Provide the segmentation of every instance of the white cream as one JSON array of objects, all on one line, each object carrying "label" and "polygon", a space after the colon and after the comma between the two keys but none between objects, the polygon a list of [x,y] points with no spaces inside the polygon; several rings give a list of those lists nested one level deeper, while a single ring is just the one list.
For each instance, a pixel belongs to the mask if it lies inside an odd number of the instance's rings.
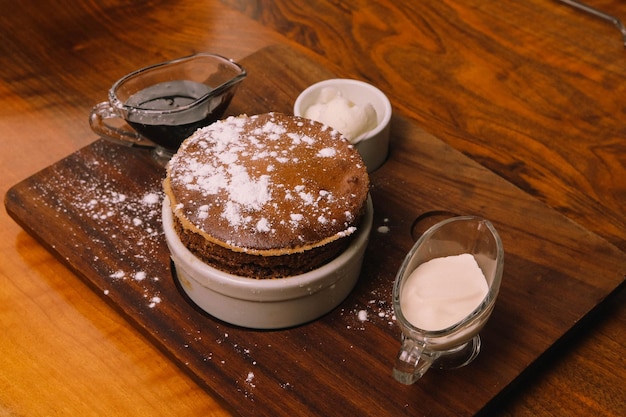
[{"label": "white cream", "polygon": [[377,116],[376,111],[373,106],[369,103],[363,106],[357,105],[344,96],[339,90],[331,87],[324,87],[321,90],[316,102],[307,108],[304,114],[306,118],[318,121],[330,126],[341,133],[352,143],[357,143],[356,139],[363,134],[375,128],[377,124]]},{"label": "white cream", "polygon": [[416,327],[425,330],[441,330],[449,327],[461,321],[478,307],[488,292],[488,286],[485,276],[472,255],[467,253],[459,255],[436,258],[422,264],[411,273],[404,284],[400,298],[402,312],[406,319]]}]

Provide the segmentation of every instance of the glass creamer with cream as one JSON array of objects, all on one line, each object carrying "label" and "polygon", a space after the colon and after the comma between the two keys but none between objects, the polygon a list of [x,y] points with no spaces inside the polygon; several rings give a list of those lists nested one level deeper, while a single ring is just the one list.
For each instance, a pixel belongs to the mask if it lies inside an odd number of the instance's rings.
[{"label": "glass creamer with cream", "polygon": [[474,256],[468,253],[464,254],[435,258],[420,265],[409,275],[403,287],[400,299],[402,311],[406,319],[414,326],[421,329],[433,331],[446,329],[461,321],[475,310],[485,298],[489,290],[487,281]]},{"label": "glass creamer with cream", "polygon": [[421,235],[407,254],[396,276],[393,291],[393,303],[398,325],[402,331],[401,343],[392,372],[395,380],[403,384],[414,384],[434,365],[440,369],[454,369],[468,365],[478,356],[482,343],[479,333],[487,322],[493,310],[501,282],[504,260],[504,251],[500,237],[490,221],[476,216],[454,216],[441,221],[432,226]]}]

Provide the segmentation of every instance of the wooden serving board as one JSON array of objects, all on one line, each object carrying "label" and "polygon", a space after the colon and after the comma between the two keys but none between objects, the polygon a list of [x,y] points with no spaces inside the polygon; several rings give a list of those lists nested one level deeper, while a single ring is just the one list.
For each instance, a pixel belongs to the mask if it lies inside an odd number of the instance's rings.
[{"label": "wooden serving board", "polygon": [[[218,321],[198,310],[181,293],[173,280],[169,256],[160,225],[161,182],[165,170],[153,163],[147,150],[122,147],[99,140],[14,186],[5,197],[7,212],[179,365],[236,414],[278,416],[311,415],[472,415],[486,409],[537,360],[625,281],[626,255],[597,236],[578,226],[397,114],[392,118],[391,149],[388,162],[370,176],[375,213],[374,226],[361,277],[354,291],[339,307],[317,321],[287,330],[259,331],[238,328]],[[394,320],[391,302],[392,280],[418,232],[443,213],[480,215],[491,220],[501,235],[506,253],[502,288],[493,316],[482,333],[483,349],[475,363],[456,371],[431,370],[416,385],[404,386],[392,380],[391,371],[398,348],[400,334]],[[258,51],[241,62],[250,72],[229,109],[230,114],[276,111],[289,112],[298,93],[312,83],[335,75],[292,49],[279,46]]]}]

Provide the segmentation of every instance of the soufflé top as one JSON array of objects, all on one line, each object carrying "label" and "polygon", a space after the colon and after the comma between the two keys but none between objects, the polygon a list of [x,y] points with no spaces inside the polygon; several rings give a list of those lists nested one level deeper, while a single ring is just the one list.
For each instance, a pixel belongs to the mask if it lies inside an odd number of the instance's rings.
[{"label": "souffl\u00e9 top", "polygon": [[184,142],[168,164],[164,190],[170,202],[178,235],[185,246],[210,265],[234,274],[257,278],[277,278],[299,274],[320,266],[336,256],[346,247],[364,215],[369,187],[369,180],[365,165],[357,150],[337,131],[319,122],[278,113],[268,113],[262,115],[230,117],[198,130]]}]

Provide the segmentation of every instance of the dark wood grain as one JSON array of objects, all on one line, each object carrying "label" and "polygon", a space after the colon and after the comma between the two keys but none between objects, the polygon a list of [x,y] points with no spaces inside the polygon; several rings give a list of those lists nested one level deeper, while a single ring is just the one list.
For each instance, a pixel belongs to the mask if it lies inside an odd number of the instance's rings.
[{"label": "dark wood grain", "polygon": [[[314,323],[283,331],[251,331],[220,323],[199,311],[186,301],[172,281],[168,254],[154,205],[145,196],[159,193],[163,170],[152,162],[148,152],[97,141],[13,187],[6,196],[7,212],[45,245],[198,382],[222,399],[228,409],[245,416],[252,406],[257,415],[331,415],[339,409],[346,415],[399,415],[403,414],[448,415],[472,415],[490,404],[526,370],[623,283],[626,255],[593,233],[589,232],[421,129],[398,114],[392,119],[392,143],[389,161],[372,175],[372,194],[375,210],[375,225],[389,225],[390,233],[373,232],[361,279],[353,293],[340,307]],[[391,285],[402,258],[412,244],[411,230],[415,219],[425,213],[442,210],[462,214],[475,214],[490,218],[501,233],[506,252],[504,279],[495,314],[483,333],[484,349],[476,363],[457,372],[429,372],[419,384],[405,388],[392,380],[390,370],[399,342],[399,333],[391,316]],[[231,114],[276,111],[289,112],[298,92],[313,82],[335,75],[292,49],[276,47],[263,50],[241,61],[251,72],[229,109]],[[358,311],[368,311],[368,321],[358,321]]]},{"label": "dark wood grain", "polygon": [[[372,2],[364,0],[346,3],[322,0],[298,4],[259,0],[255,1],[221,0],[252,18],[296,40],[356,77],[370,81],[382,89],[422,127],[587,228],[626,250],[626,87],[626,55],[619,31],[611,24],[576,11],[553,0],[508,1]],[[591,2],[606,11],[626,19],[626,7],[622,2]]]}]

